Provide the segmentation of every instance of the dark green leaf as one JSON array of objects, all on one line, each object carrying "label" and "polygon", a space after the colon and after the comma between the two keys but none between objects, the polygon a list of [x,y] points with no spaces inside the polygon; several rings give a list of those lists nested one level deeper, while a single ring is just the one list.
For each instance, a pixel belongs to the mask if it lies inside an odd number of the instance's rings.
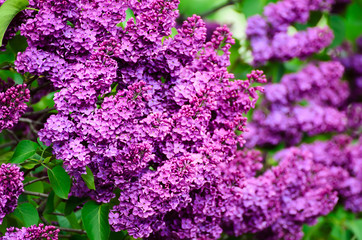
[{"label": "dark green leaf", "polygon": [[2,41],[5,33],[8,27],[8,26],[13,19],[18,13],[26,8],[29,4],[30,3],[26,0],[8,0],[2,4],[0,8],[0,46],[2,46]]},{"label": "dark green leaf", "polygon": [[340,45],[343,41],[345,37],[346,33],[346,29],[345,25],[344,20],[343,18],[337,15],[330,15],[328,21],[329,25],[333,31],[334,33],[334,38],[330,46],[332,48],[333,48]]},{"label": "dark green leaf", "polygon": [[110,233],[110,228],[108,220],[109,209],[108,205],[102,204],[104,205],[99,205],[93,201],[88,201],[84,206],[82,210],[82,220],[86,231],[88,235],[91,240],[108,240]]},{"label": "dark green leaf", "polygon": [[81,174],[82,178],[86,184],[89,189],[94,190],[95,190],[94,176],[91,170],[87,165],[86,168],[86,174]]},{"label": "dark green leaf", "polygon": [[23,162],[34,155],[35,154],[38,147],[38,144],[29,140],[24,140],[20,141],[16,148],[13,156],[11,160],[9,161],[12,163],[21,163]]},{"label": "dark green leaf", "polygon": [[111,232],[110,235],[109,240],[125,240],[128,235],[126,231],[121,231],[119,232]]},{"label": "dark green leaf", "polygon": [[63,167],[58,165],[52,169],[48,169],[48,174],[50,183],[56,195],[60,197],[60,198],[67,199],[69,194],[71,185],[71,181],[69,176],[65,171]]},{"label": "dark green leaf", "polygon": [[16,36],[9,40],[9,44],[11,48],[11,49],[16,55],[18,52],[22,52],[25,51],[28,46],[27,41],[27,40],[24,36],[18,35],[16,35]]},{"label": "dark green leaf", "polygon": [[38,224],[39,220],[39,217],[37,209],[31,204],[29,203],[23,203],[18,206],[14,212],[15,217],[16,216],[23,221],[25,227],[29,227],[32,225]]},{"label": "dark green leaf", "polygon": [[74,209],[84,201],[84,199],[79,198],[72,196],[71,196],[66,203],[64,213],[66,215],[68,215],[72,213]]}]

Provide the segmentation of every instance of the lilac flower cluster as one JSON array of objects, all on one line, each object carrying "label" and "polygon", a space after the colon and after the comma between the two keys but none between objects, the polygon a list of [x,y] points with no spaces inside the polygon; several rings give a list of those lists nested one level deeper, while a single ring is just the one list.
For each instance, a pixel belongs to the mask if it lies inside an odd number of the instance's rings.
[{"label": "lilac flower cluster", "polygon": [[25,111],[27,108],[26,102],[28,102],[30,98],[30,91],[26,88],[26,84],[18,85],[10,87],[8,83],[2,82],[0,84],[0,130],[12,128],[18,121],[20,117]]},{"label": "lilac flower cluster", "polygon": [[1,164],[0,169],[0,224],[1,224],[5,215],[14,211],[17,206],[17,201],[20,194],[24,191],[23,186],[23,174],[20,170],[20,168],[15,165],[9,164]]},{"label": "lilac flower cluster", "polygon": [[[38,137],[48,145],[52,144],[57,158],[63,159],[66,170],[74,179],[72,195],[87,195],[100,202],[107,202],[115,196],[114,189],[121,189],[119,203],[111,211],[109,220],[114,231],[127,230],[133,237],[177,239],[216,239],[222,234],[222,215],[226,210],[225,206],[234,189],[243,187],[244,173],[236,166],[230,169],[228,163],[234,160],[238,144],[244,145],[243,137],[236,134],[236,130],[244,131],[246,119],[243,115],[255,106],[261,88],[253,83],[267,81],[262,71],[253,71],[245,81],[237,80],[226,70],[229,64],[230,48],[234,42],[227,27],[218,27],[207,43],[205,23],[197,16],[189,17],[178,30],[178,34],[174,38],[168,37],[176,23],[178,1],[149,0],[107,1],[96,0],[87,2],[72,0],[68,1],[39,1],[39,13],[21,26],[21,33],[28,38],[29,48],[24,52],[18,54],[16,65],[19,71],[44,76],[60,91],[55,94],[54,100],[58,113],[50,117]],[[87,166],[91,169],[95,177],[96,191],[87,189],[81,177]],[[250,158],[250,163],[257,162],[257,167],[245,166],[245,174],[251,174],[261,166],[256,154],[244,153],[246,159]],[[125,22],[128,9],[134,13],[134,17]]]},{"label": "lilac flower cluster", "polygon": [[249,132],[244,134],[247,141],[247,146],[251,148],[257,145],[261,146],[266,145],[275,145],[283,141],[290,145],[294,145],[300,142],[304,132],[310,136],[327,132],[341,132],[345,131],[348,125],[357,124],[358,119],[353,121],[348,121],[347,115],[352,116],[356,110],[355,106],[349,115],[343,110],[349,96],[349,87],[347,82],[339,80],[343,74],[344,67],[338,62],[322,62],[318,64],[309,64],[298,73],[288,74],[282,78],[280,83],[271,83],[265,86],[265,99],[261,104],[261,108],[254,111],[252,121],[248,126]]},{"label": "lilac flower cluster", "polygon": [[244,184],[244,188],[235,188],[233,194],[229,196],[228,204],[223,218],[225,231],[229,234],[237,236],[247,233],[256,233],[261,236],[261,239],[299,239],[303,236],[302,229],[302,224],[314,224],[319,216],[329,213],[334,207],[338,200],[337,193],[329,182],[331,178],[335,177],[325,166],[315,163],[312,158],[310,152],[301,150],[294,148],[284,155],[279,165],[268,170],[258,177],[250,177],[245,180]]},{"label": "lilac flower cluster", "polygon": [[57,229],[53,226],[44,226],[43,224],[39,224],[39,226],[34,225],[28,228],[24,227],[20,229],[12,227],[7,229],[7,231],[3,237],[0,237],[0,240],[24,240],[22,239],[31,240],[58,240],[58,237],[59,229]]},{"label": "lilac flower cluster", "polygon": [[[338,177],[331,179],[335,186],[334,187],[338,192],[346,208],[355,212],[362,212],[362,173],[361,175],[362,167],[362,137],[357,142],[353,143],[351,137],[346,135],[339,135],[328,141],[322,142],[319,141],[312,144],[304,144],[299,147],[303,150],[311,152],[313,157],[313,161],[317,163],[322,164],[328,168],[331,172],[335,172]],[[283,151],[289,151],[288,149]],[[281,151],[280,155],[283,155]]]},{"label": "lilac flower cluster", "polygon": [[317,27],[309,28],[305,31],[300,31],[292,35],[287,33],[288,28],[291,24],[296,22],[300,23],[304,23],[308,20],[310,11],[323,10],[329,10],[334,2],[333,0],[285,0],[275,3],[271,3],[266,6],[264,10],[264,16],[256,15],[248,19],[248,24],[246,33],[250,42],[254,59],[252,60],[256,66],[264,63],[269,60],[275,60],[284,61],[295,57],[304,58],[323,49],[330,44],[333,38],[333,33],[328,27],[322,28]]}]

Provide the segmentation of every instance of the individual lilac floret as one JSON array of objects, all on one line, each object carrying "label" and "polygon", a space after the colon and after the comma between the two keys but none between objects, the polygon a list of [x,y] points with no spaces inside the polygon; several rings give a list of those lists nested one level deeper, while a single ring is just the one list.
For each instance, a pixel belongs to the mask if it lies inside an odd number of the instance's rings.
[{"label": "individual lilac floret", "polygon": [[24,191],[23,186],[23,174],[20,170],[20,168],[15,165],[9,164],[2,164],[0,168],[0,224],[1,224],[5,215],[14,211],[17,206],[18,196]]},{"label": "individual lilac floret", "polygon": [[[21,84],[23,85],[18,85],[3,89],[0,89],[0,130],[12,128],[18,121],[20,117],[25,111],[27,107],[26,102],[28,102],[30,98],[30,91],[26,88],[26,84]],[[6,86],[6,84],[3,85]]]},{"label": "individual lilac floret", "polygon": [[60,230],[53,226],[44,226],[44,224],[39,224],[39,226],[34,225],[30,227],[26,228],[27,227],[22,227],[21,229],[12,227],[7,229],[7,231],[3,237],[0,237],[0,240],[53,240],[58,240],[58,234]]}]

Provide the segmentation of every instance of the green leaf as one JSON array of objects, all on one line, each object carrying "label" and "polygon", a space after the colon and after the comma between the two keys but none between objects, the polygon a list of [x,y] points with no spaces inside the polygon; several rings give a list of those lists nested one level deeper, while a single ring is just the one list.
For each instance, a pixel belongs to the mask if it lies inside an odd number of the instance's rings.
[{"label": "green leaf", "polygon": [[86,168],[86,174],[81,174],[82,178],[86,184],[89,189],[94,190],[95,190],[94,176],[91,170],[87,165]]},{"label": "green leaf", "polygon": [[34,111],[39,111],[47,108],[51,108],[54,107],[55,104],[53,99],[55,92],[52,92],[43,97],[41,99],[38,103],[32,105]]},{"label": "green leaf", "polygon": [[0,164],[3,163],[7,163],[12,157],[14,153],[15,152],[9,151],[11,152],[5,152],[5,153],[0,155]]},{"label": "green leaf", "polygon": [[21,163],[23,162],[34,155],[35,154],[38,147],[38,144],[29,140],[23,140],[19,142],[16,148],[13,156],[11,160],[9,161],[12,163]]},{"label": "green leaf", "polygon": [[13,79],[16,84],[22,84],[24,80],[22,75],[14,71],[8,70],[0,70],[0,78],[5,81],[9,78]]},{"label": "green leaf", "polygon": [[122,231],[118,232],[111,232],[110,235],[109,240],[124,240],[126,239],[128,235],[126,231]]},{"label": "green leaf", "polygon": [[125,21],[121,22],[116,25],[118,27],[123,27],[121,28],[125,29],[127,25],[127,23],[129,20],[129,19],[133,18],[134,20],[135,25],[136,23],[136,19],[133,11],[131,11],[133,10],[129,8],[124,12],[126,13],[126,17]]},{"label": "green leaf", "polygon": [[362,240],[362,219],[357,219],[359,220],[354,220],[346,221],[346,225],[353,233],[358,240]]},{"label": "green leaf", "polygon": [[96,202],[92,201],[88,201],[84,206],[82,210],[82,220],[86,231],[88,235],[91,240],[108,240],[110,233],[110,228],[108,220],[109,208],[109,206],[104,204],[99,206]]},{"label": "green leaf", "polygon": [[16,54],[19,52],[21,52],[25,51],[28,46],[27,40],[24,36],[18,35],[16,35],[16,36],[9,40],[9,44],[12,51]]},{"label": "green leaf", "polygon": [[63,167],[58,165],[52,169],[48,169],[47,173],[48,173],[50,183],[56,195],[64,199],[68,199],[68,195],[70,191],[71,184],[71,180],[69,176],[65,171]]},{"label": "green leaf", "polygon": [[2,46],[2,41],[5,33],[8,27],[8,26],[13,19],[18,13],[26,8],[29,4],[30,3],[26,0],[8,0],[2,4],[0,8],[0,46]]},{"label": "green leaf", "polygon": [[332,48],[333,48],[340,45],[343,41],[345,37],[346,33],[346,29],[345,25],[344,20],[343,18],[337,15],[330,15],[328,19],[328,23],[334,33],[334,38],[330,46]]},{"label": "green leaf", "polygon": [[67,201],[65,206],[64,213],[66,216],[72,213],[77,206],[81,204],[84,200],[85,199],[74,197],[75,196],[71,196],[68,201]]},{"label": "green leaf", "polygon": [[[38,192],[43,193],[44,191],[44,187],[42,182],[40,181],[36,182],[35,182],[24,187],[25,190],[34,192]],[[25,177],[25,179],[24,183],[26,183],[32,180],[36,179],[36,177]]]},{"label": "green leaf", "polygon": [[39,164],[40,163],[34,162],[27,162],[21,165],[23,168],[30,170],[28,169],[33,169],[35,166]]},{"label": "green leaf", "polygon": [[242,13],[244,13],[245,17],[249,17],[257,14],[261,14],[263,11],[263,2],[260,0],[243,0],[242,3],[241,7],[242,9]]},{"label": "green leaf", "polygon": [[38,224],[39,220],[39,215],[37,210],[32,204],[28,203],[23,203],[18,206],[14,212],[14,215],[23,221],[25,227],[31,227],[29,226],[34,225]]}]

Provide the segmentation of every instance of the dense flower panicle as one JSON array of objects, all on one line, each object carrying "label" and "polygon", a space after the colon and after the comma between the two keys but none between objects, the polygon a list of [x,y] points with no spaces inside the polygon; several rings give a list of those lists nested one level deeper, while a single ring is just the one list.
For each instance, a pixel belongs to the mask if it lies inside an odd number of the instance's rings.
[{"label": "dense flower panicle", "polygon": [[21,229],[12,227],[7,229],[7,231],[3,237],[0,237],[1,240],[24,240],[22,239],[31,240],[58,240],[58,237],[59,229],[57,229],[53,226],[44,226],[44,224],[39,224],[39,226],[34,225],[30,227],[26,228],[27,227],[22,227]]},{"label": "dense flower panicle", "polygon": [[357,212],[362,211],[362,176],[361,172],[362,166],[362,139],[360,138],[358,142],[352,144],[352,138],[345,135],[339,135],[328,141],[322,142],[316,142],[312,144],[304,144],[299,148],[309,151],[313,154],[313,161],[324,165],[333,171],[341,173],[339,174],[335,174],[339,180],[334,180],[334,187],[338,192],[346,208],[352,211]]},{"label": "dense flower panicle", "polygon": [[362,37],[359,37],[356,41],[357,51],[353,51],[351,46],[347,43],[336,49],[337,55],[334,60],[340,61],[346,69],[347,73],[350,75],[351,79],[350,83],[351,89],[350,101],[355,102],[361,102],[362,98],[362,41]]},{"label": "dense flower panicle", "polygon": [[295,57],[304,58],[314,53],[318,52],[331,43],[333,39],[333,32],[328,28],[321,28],[317,27],[309,28],[305,31],[300,31],[291,36],[287,32],[290,25],[295,22],[304,23],[308,20],[310,11],[330,10],[331,6],[335,0],[301,0],[283,0],[276,3],[271,3],[266,6],[264,10],[264,16],[256,15],[249,18],[246,33],[250,42],[254,59],[253,62],[256,66],[262,64],[270,60],[274,60],[285,61]]},{"label": "dense flower panicle", "polygon": [[[73,179],[72,195],[89,197],[99,202],[108,202],[116,196],[115,190],[122,190],[117,203],[109,213],[110,225],[114,231],[127,230],[134,238],[155,239],[218,239],[224,231],[232,235],[261,232],[272,232],[274,237],[301,236],[301,224],[314,223],[316,218],[332,209],[337,200],[335,188],[343,192],[347,188],[328,182],[337,171],[330,173],[322,163],[314,162],[309,151],[294,150],[284,156],[279,165],[256,177],[262,167],[263,158],[258,151],[236,150],[245,144],[244,136],[235,133],[245,131],[246,119],[244,115],[255,105],[262,88],[256,83],[266,83],[266,78],[262,71],[252,71],[245,80],[237,80],[226,70],[230,63],[230,48],[234,41],[227,27],[218,27],[206,42],[206,25],[199,16],[192,16],[177,28],[177,34],[171,38],[172,28],[176,26],[178,0],[76,1],[38,1],[30,5],[39,9],[39,14],[28,18],[20,28],[22,34],[27,37],[29,46],[25,52],[19,53],[15,63],[19,71],[44,76],[58,91],[53,98],[58,113],[49,117],[38,137],[47,145],[52,145],[57,158],[64,160],[64,167]],[[279,85],[268,87],[265,103],[272,116],[267,122],[280,129],[282,119],[288,118],[288,128],[269,134],[284,139],[285,133],[295,136],[300,129],[311,134],[332,130],[338,131],[345,128],[345,114],[338,109],[349,95],[347,85],[339,80],[344,69],[335,62],[310,65],[300,73],[285,77]],[[267,20],[261,17],[254,18],[258,28],[248,28],[248,35],[253,36],[265,60],[272,58],[292,58],[286,52],[270,49],[263,52],[264,42],[272,43],[271,34],[277,39],[285,39],[298,56],[304,57],[324,47],[331,38],[329,29],[312,28],[289,38],[283,30],[269,29],[272,23],[306,21],[310,10],[325,10],[330,4],[326,1],[308,1],[308,3],[286,0],[283,4],[295,15],[287,16],[281,11],[274,16],[266,9]],[[88,166],[94,175],[96,190],[89,190],[81,177]],[[308,109],[295,104],[306,99],[310,104]],[[296,40],[308,47],[302,50],[292,43]],[[256,126],[257,131],[267,131],[267,127]],[[126,14],[133,11],[134,17],[126,20]],[[263,119],[262,112],[256,112],[256,118]],[[307,110],[313,110],[313,115],[304,116]],[[43,235],[47,233],[41,225],[39,230]],[[29,234],[25,228],[17,231]],[[316,125],[311,122],[320,119]],[[347,176],[347,171],[340,176]]]},{"label": "dense flower panicle", "polygon": [[[271,48],[272,54],[270,58],[273,60],[285,61],[291,59],[295,57],[301,58],[305,58],[309,56],[314,53],[318,52],[331,43],[334,37],[333,32],[328,28],[320,28],[317,27],[313,28],[309,28],[305,31],[301,31],[294,34],[295,35],[290,35],[286,33],[279,33],[275,35],[271,42]],[[259,61],[256,58],[255,61]]]},{"label": "dense flower panicle", "polygon": [[250,176],[245,180],[243,188],[234,188],[233,194],[228,197],[226,208],[223,218],[223,223],[224,229],[228,234],[238,236],[247,233],[258,233],[262,239],[300,239],[302,236],[302,224],[314,224],[318,217],[326,214],[332,210],[337,202],[337,193],[334,188],[336,185],[330,184],[330,180],[335,178],[338,174],[334,172],[330,172],[329,169],[322,164],[314,162],[312,153],[307,150],[302,150],[295,148],[280,156],[281,160],[279,165],[268,170],[258,177]]},{"label": "dense flower panicle", "polygon": [[353,131],[352,133],[356,135],[354,136],[360,136],[358,135],[362,133],[362,103],[353,103],[348,106],[347,110],[348,128],[352,130]]},{"label": "dense flower panicle", "polygon": [[[295,148],[291,148],[283,157],[279,165],[271,170],[275,175],[278,180],[277,183],[280,193],[280,203],[281,215],[265,232],[270,236],[266,239],[301,239],[303,235],[302,228],[302,224],[315,224],[318,217],[328,214],[334,207],[338,200],[337,193],[329,181],[335,177],[326,166],[314,162],[311,152]],[[272,234],[271,236],[269,230]]]},{"label": "dense flower panicle", "polygon": [[329,10],[335,1],[333,0],[283,0],[276,3],[271,3],[267,5],[264,9],[264,15],[271,26],[272,30],[276,32],[286,32],[289,25],[296,22],[300,23],[304,23],[308,20],[310,11],[314,11]]},{"label": "dense flower panicle", "polygon": [[[177,29],[178,35],[169,37],[176,22],[178,0],[164,1],[159,0],[107,2],[98,0],[89,2],[69,1],[42,2],[38,4],[39,13],[21,26],[22,35],[28,37],[29,48],[17,56],[16,65],[19,71],[45,76],[60,91],[55,94],[54,100],[58,113],[50,117],[38,137],[48,145],[52,144],[56,156],[64,160],[64,167],[74,180],[72,194],[79,196],[86,195],[100,202],[107,202],[115,196],[114,189],[122,189],[119,204],[112,209],[109,220],[114,230],[126,230],[135,237],[150,238],[184,239],[217,238],[222,234],[222,218],[225,202],[235,187],[242,188],[244,176],[239,167],[228,169],[227,163],[235,158],[238,142],[242,146],[245,140],[234,131],[244,131],[246,119],[243,115],[255,106],[258,94],[263,88],[255,84],[267,81],[262,71],[253,71],[245,81],[237,80],[227,70],[230,54],[229,49],[234,42],[227,27],[218,27],[207,43],[205,23],[197,16],[190,17]],[[95,177],[96,191],[87,189],[81,177],[87,166],[91,169]],[[261,162],[256,154],[246,153],[243,158],[248,162]],[[251,175],[261,166],[249,167],[244,162],[245,174]],[[126,12],[131,10],[135,17],[125,22]],[[219,168],[226,171],[214,171]]]},{"label": "dense flower panicle", "polygon": [[246,145],[250,148],[256,145],[276,145],[282,141],[286,141],[288,145],[294,145],[301,141],[303,134],[314,135],[327,132],[343,132],[346,128],[351,126],[355,128],[356,122],[359,118],[359,114],[357,106],[352,106],[348,114],[343,108],[346,104],[350,93],[348,83],[340,80],[343,74],[344,67],[339,62],[326,62],[317,64],[309,64],[298,73],[288,74],[282,78],[280,83],[271,83],[265,86],[265,98],[262,104],[265,110],[258,109],[253,112],[253,121],[248,125],[249,131],[244,134],[247,141]]},{"label": "dense flower panicle", "polygon": [[0,169],[0,224],[1,224],[5,215],[14,211],[17,206],[18,196],[24,191],[23,186],[23,174],[20,170],[20,168],[14,165],[10,164],[1,164]]},{"label": "dense flower panicle", "polygon": [[7,83],[2,83],[0,87],[0,130],[12,128],[18,121],[20,117],[25,111],[27,108],[26,102],[28,102],[30,98],[30,91],[26,88],[26,84],[18,85],[9,87]]}]

